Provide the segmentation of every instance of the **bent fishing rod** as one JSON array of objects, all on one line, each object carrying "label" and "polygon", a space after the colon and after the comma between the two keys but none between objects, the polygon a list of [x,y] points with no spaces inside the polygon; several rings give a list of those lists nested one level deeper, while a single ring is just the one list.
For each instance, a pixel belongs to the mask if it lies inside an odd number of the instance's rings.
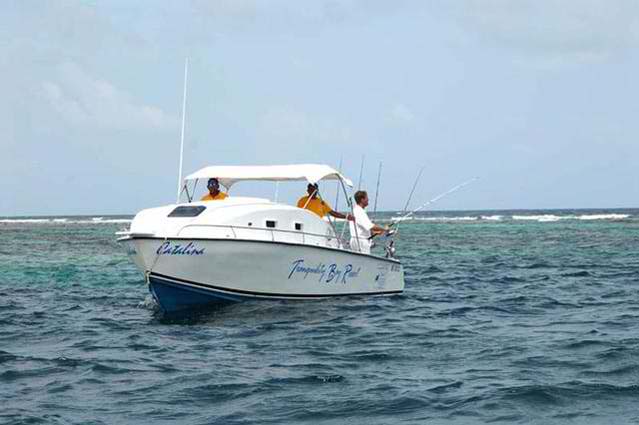
[{"label": "bent fishing rod", "polygon": [[[464,187],[477,180],[478,180],[478,177],[473,177],[473,178],[455,186],[452,188],[442,193],[428,201],[412,211],[398,218],[394,222],[389,225],[389,231],[392,226],[397,225],[397,227],[393,233],[397,233],[399,228],[400,223],[405,220],[409,217],[431,204],[436,202],[442,198]],[[371,239],[376,235],[372,235],[369,239]]]}]

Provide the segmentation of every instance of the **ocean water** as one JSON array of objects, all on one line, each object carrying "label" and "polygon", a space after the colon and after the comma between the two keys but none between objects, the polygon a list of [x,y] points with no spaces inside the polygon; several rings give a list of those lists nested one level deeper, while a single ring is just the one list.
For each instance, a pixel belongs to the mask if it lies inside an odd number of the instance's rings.
[{"label": "ocean water", "polygon": [[[93,424],[183,423],[194,424],[389,424],[464,424],[481,423],[600,424],[639,423],[639,210],[515,211],[430,212],[402,223],[396,249],[406,269],[406,289],[403,295],[388,297],[361,297],[315,301],[243,303],[182,319],[162,318],[156,311],[141,276],[115,241],[114,232],[126,226],[130,217],[0,218],[0,423]],[[396,215],[387,212],[378,220],[389,221]]]}]

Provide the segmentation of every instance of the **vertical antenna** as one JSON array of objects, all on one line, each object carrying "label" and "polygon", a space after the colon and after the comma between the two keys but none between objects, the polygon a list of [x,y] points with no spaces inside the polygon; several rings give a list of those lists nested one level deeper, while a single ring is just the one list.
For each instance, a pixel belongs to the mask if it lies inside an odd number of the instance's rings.
[{"label": "vertical antenna", "polygon": [[[336,192],[335,211],[338,211],[338,206],[340,191],[340,182],[338,181],[337,183]],[[338,168],[338,172],[341,174],[342,172],[343,156],[341,156],[340,159]]]},{"label": "vertical antenna", "polygon": [[374,215],[376,215],[377,209],[377,205],[378,197],[380,182],[382,167],[382,162],[380,161],[378,170],[377,183],[375,196],[374,209]]},{"label": "vertical antenna", "polygon": [[183,102],[182,115],[181,138],[180,148],[179,169],[179,173],[177,189],[177,198],[176,203],[179,203],[181,191],[182,180],[183,158],[184,137],[185,133],[185,124],[186,102],[187,88],[188,66],[188,58],[185,59],[184,80]]},{"label": "vertical antenna", "polygon": [[364,165],[365,159],[365,155],[362,155],[360,170],[359,178],[358,183],[358,192],[361,188],[362,177]]},{"label": "vertical antenna", "polygon": [[274,202],[276,203],[278,202],[279,188],[279,181],[277,181],[276,180],[275,185]]}]

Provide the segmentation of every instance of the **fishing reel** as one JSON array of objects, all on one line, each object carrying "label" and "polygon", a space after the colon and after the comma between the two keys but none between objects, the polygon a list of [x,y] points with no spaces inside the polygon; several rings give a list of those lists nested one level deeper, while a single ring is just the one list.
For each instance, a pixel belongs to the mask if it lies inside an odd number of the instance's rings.
[{"label": "fishing reel", "polygon": [[394,240],[391,239],[388,243],[384,248],[386,254],[386,258],[395,258],[395,255],[396,249],[394,246]]},{"label": "fishing reel", "polygon": [[[397,229],[392,229],[384,233],[382,237],[388,242],[384,245],[384,250],[387,258],[395,258],[396,249],[394,246],[394,241],[393,236],[397,233]],[[374,239],[375,235],[374,235],[369,238],[371,242],[370,248],[372,249],[377,246],[377,244]]]},{"label": "fishing reel", "polygon": [[393,236],[397,233],[397,229],[391,229],[386,232],[385,237],[387,241],[388,241],[384,247],[384,250],[386,254],[386,258],[395,258],[396,249],[394,245],[394,241]]}]

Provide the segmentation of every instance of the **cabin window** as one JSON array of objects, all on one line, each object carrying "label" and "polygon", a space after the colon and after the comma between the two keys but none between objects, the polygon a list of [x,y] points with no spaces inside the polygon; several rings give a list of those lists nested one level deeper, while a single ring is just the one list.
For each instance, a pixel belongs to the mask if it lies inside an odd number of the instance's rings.
[{"label": "cabin window", "polygon": [[249,227],[252,226],[252,222],[248,222],[248,225]]},{"label": "cabin window", "polygon": [[205,206],[178,206],[168,214],[168,217],[195,217],[201,214],[206,208]]},{"label": "cabin window", "polygon": [[294,226],[295,226],[295,230],[300,231],[303,229],[303,224],[301,223],[295,223]]},{"label": "cabin window", "polygon": [[275,220],[266,220],[266,227],[269,228],[275,228],[277,223]]}]

